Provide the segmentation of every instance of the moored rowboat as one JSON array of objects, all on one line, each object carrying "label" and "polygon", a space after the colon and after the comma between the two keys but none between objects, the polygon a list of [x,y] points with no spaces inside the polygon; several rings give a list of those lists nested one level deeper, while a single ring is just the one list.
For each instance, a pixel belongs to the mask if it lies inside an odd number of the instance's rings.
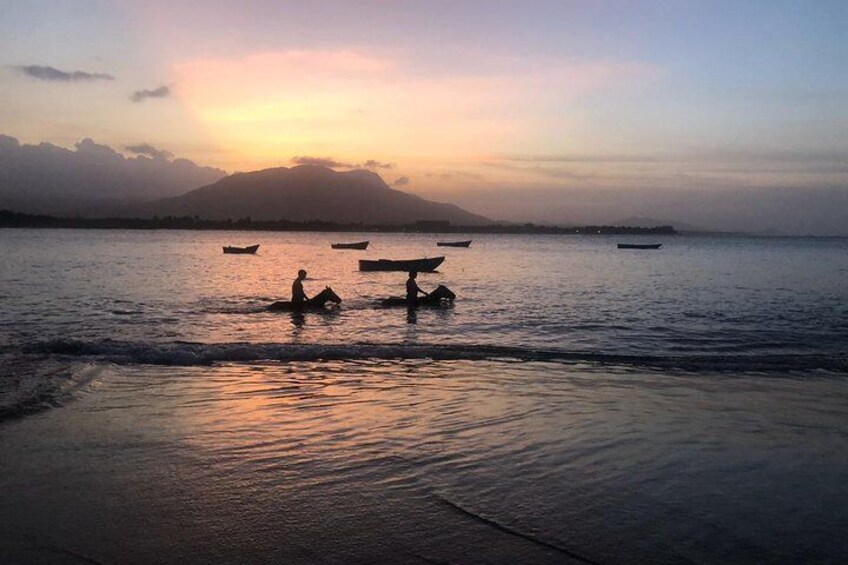
[{"label": "moored rowboat", "polygon": [[407,260],[390,260],[386,259],[374,260],[359,260],[359,271],[407,271],[430,272],[434,271],[445,259],[442,255],[441,257]]},{"label": "moored rowboat", "polygon": [[472,240],[464,240],[466,241],[442,242],[437,242],[437,246],[444,247],[461,247],[466,248],[470,246]]},{"label": "moored rowboat", "polygon": [[362,241],[364,242],[348,243],[337,243],[331,244],[331,249],[345,249],[366,250],[369,244],[369,241]]},{"label": "moored rowboat", "polygon": [[259,244],[251,246],[245,247],[223,246],[223,253],[228,254],[255,254],[259,247]]}]

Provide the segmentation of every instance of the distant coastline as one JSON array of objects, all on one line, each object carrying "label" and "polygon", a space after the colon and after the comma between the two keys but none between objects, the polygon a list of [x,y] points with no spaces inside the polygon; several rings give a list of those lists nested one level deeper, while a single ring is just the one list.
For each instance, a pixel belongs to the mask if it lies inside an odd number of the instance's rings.
[{"label": "distant coastline", "polygon": [[323,221],[296,222],[285,220],[259,221],[248,218],[220,220],[208,220],[192,216],[175,217],[171,216],[147,218],[97,218],[63,217],[17,213],[9,210],[0,210],[0,228],[40,228],[95,229],[168,230],[267,231],[290,232],[314,231],[331,232],[424,233],[492,234],[528,234],[673,235],[678,233],[673,226],[656,226],[648,227],[603,225],[583,226],[551,226],[528,223],[520,224],[496,224],[473,226],[454,225],[444,221],[424,221],[403,225],[369,225],[358,223],[341,224]]}]

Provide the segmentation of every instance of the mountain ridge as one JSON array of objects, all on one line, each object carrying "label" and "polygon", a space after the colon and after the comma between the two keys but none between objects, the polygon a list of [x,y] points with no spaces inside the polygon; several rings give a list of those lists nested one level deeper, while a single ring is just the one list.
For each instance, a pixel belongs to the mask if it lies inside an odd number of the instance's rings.
[{"label": "mountain ridge", "polygon": [[145,216],[198,216],[213,220],[248,218],[255,220],[326,221],[340,223],[360,223],[372,225],[403,225],[423,221],[449,222],[456,225],[482,225],[492,223],[490,219],[467,211],[455,205],[430,201],[418,196],[389,187],[377,173],[362,169],[339,171],[316,165],[299,165],[294,167],[279,167],[232,174],[215,182],[175,197],[165,198],[139,206],[135,213]]},{"label": "mountain ridge", "polygon": [[200,166],[189,160],[175,157],[167,151],[143,143],[125,150],[134,156],[127,156],[106,145],[85,138],[69,149],[48,143],[32,144],[21,143],[17,138],[0,134],[0,206],[31,213],[89,215],[101,209],[108,211],[117,207],[129,207],[138,203],[181,194],[188,190],[207,185],[226,176],[226,172],[217,168]]}]

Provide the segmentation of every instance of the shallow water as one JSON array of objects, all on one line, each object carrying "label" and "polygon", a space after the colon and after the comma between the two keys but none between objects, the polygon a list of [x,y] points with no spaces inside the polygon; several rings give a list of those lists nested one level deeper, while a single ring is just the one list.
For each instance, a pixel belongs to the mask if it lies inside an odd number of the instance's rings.
[{"label": "shallow water", "polygon": [[[639,238],[479,236],[469,249],[440,249],[425,235],[0,230],[0,340],[0,491],[0,562],[148,562],[465,563],[835,563],[848,561],[848,454],[848,257],[845,240],[668,237],[660,251],[618,251],[615,242]],[[403,291],[404,274],[358,273],[356,258],[404,258],[447,254],[441,273],[420,275],[422,287],[444,283],[459,295],[453,308],[417,312],[373,308],[373,299]],[[299,318],[261,311],[270,301],[284,296],[301,265],[310,270],[307,293],[329,284],[345,299],[338,310]],[[330,241],[372,239],[369,252],[329,250]],[[261,243],[258,256],[224,256],[219,246]]]},{"label": "shallow water", "polygon": [[[848,239],[780,239],[664,236],[650,238],[665,245],[657,251],[615,249],[617,241],[643,241],[634,236],[476,236],[470,249],[437,248],[435,235],[217,232],[164,232],[6,229],[0,232],[3,313],[0,317],[0,337],[17,344],[41,342],[51,338],[96,341],[108,338],[134,342],[170,342],[379,343],[482,344],[603,353],[651,354],[810,353],[829,355],[844,353],[848,328]],[[373,309],[375,299],[404,293],[404,273],[361,273],[356,269],[359,258],[412,258],[437,255],[448,257],[437,274],[421,273],[419,283],[426,289],[444,283],[459,296],[453,309],[419,312],[413,325],[404,311]],[[329,284],[344,300],[341,310],[328,315],[308,315],[302,325],[294,325],[291,316],[261,312],[272,299],[287,299],[298,268],[309,270],[306,291],[311,295]],[[368,252],[330,250],[331,241],[371,239]],[[257,256],[223,255],[221,245],[261,243]]]},{"label": "shallow water", "polygon": [[[5,424],[2,453],[15,455],[1,466],[3,540],[8,556],[22,559],[65,551],[99,562],[189,561],[424,562],[768,563],[837,562],[848,556],[848,544],[841,534],[848,525],[848,438],[844,381],[827,376],[794,378],[649,372],[540,363],[370,360],[356,361],[226,364],[210,367],[108,367],[89,375],[88,393],[69,407]],[[827,408],[812,399],[834,398]]]}]

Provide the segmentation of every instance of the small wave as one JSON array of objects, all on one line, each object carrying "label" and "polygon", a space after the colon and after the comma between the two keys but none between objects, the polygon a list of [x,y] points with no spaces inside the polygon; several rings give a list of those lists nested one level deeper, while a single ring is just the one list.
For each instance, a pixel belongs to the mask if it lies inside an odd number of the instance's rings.
[{"label": "small wave", "polygon": [[563,351],[467,344],[445,345],[376,344],[372,343],[340,344],[223,343],[172,342],[168,343],[133,342],[106,340],[98,341],[53,340],[26,346],[23,353],[78,357],[124,365],[139,364],[174,366],[202,366],[220,362],[287,361],[357,360],[374,359],[404,359],[463,360],[472,361],[501,360],[625,366],[698,372],[765,372],[824,371],[848,374],[848,358],[822,355],[724,354],[702,355],[642,355],[612,354],[587,351]]},{"label": "small wave", "polygon": [[5,380],[0,388],[0,422],[21,417],[63,405],[74,398],[100,376],[105,367],[86,363],[70,365],[53,361],[19,357],[15,358],[3,358],[3,365],[7,372]]},{"label": "small wave", "polygon": [[596,561],[592,560],[564,547],[541,539],[533,535],[527,534],[496,521],[469,510],[455,502],[438,494],[433,494],[434,497],[443,504],[460,514],[503,532],[523,539],[546,548],[552,549],[573,559],[589,565],[601,565]]}]

